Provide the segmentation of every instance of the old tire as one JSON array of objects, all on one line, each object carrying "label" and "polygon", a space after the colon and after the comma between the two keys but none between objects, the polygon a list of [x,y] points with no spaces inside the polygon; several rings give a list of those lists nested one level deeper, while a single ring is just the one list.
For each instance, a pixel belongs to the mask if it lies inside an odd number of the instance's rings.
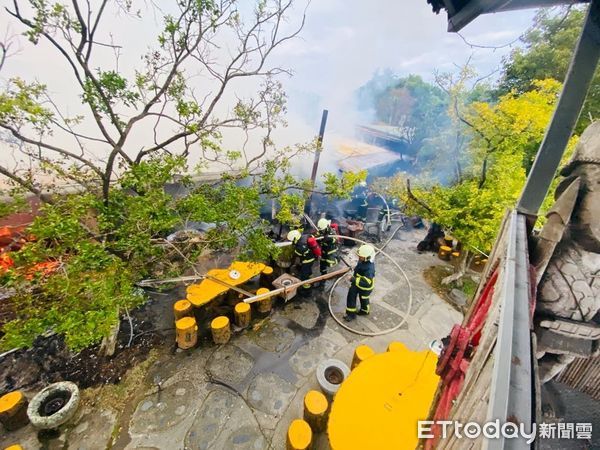
[{"label": "old tire", "polygon": [[[317,380],[322,391],[326,394],[332,397],[336,394],[341,384],[350,374],[350,368],[344,363],[335,359],[329,359],[320,363],[317,368],[316,373]],[[337,378],[336,382],[331,382],[332,375]]]},{"label": "old tire", "polygon": [[[46,429],[54,429],[65,423],[72,418],[76,411],[79,404],[80,396],[78,386],[71,382],[58,382],[48,386],[34,396],[30,402],[27,410],[27,414],[31,423],[35,428],[43,430]],[[66,402],[62,407],[52,414],[44,416],[43,409],[48,402],[62,397]]]}]

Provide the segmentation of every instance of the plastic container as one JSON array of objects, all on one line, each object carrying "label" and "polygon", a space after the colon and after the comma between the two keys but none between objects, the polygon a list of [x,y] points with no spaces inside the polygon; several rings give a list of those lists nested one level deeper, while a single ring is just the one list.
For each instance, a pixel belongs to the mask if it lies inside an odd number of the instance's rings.
[{"label": "plastic container", "polygon": [[184,299],[176,302],[173,307],[174,315],[176,321],[184,317],[191,316],[192,314],[192,305],[190,301]]},{"label": "plastic container", "polygon": [[193,347],[197,344],[198,334],[198,327],[195,318],[191,317],[184,317],[176,321],[176,336],[178,347],[182,349],[188,349]]},{"label": "plastic container", "polygon": [[211,329],[213,340],[215,344],[226,344],[229,340],[231,336],[230,322],[228,317],[224,316],[219,316],[212,320],[211,325]]}]

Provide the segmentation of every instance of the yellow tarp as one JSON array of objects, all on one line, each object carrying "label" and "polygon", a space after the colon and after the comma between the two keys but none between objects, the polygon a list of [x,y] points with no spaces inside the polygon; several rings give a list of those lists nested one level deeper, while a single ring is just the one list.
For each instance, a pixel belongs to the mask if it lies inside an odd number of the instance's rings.
[{"label": "yellow tarp", "polygon": [[375,355],[360,363],[342,384],[334,399],[328,423],[328,435],[332,450],[404,450],[414,450],[417,445],[418,420],[426,420],[439,379],[435,372],[437,355],[430,351],[413,352],[400,343],[392,351]]},{"label": "yellow tarp", "polygon": [[[264,263],[234,261],[227,269],[214,269],[207,272],[207,276],[223,281],[229,285],[236,286],[243,284],[259,274],[268,267]],[[229,290],[227,286],[209,279],[204,279],[202,282],[188,286],[186,291],[187,293],[187,300],[191,302],[194,307],[199,307],[208,303],[213,299],[223,293]],[[234,274],[236,278],[232,277]]]}]

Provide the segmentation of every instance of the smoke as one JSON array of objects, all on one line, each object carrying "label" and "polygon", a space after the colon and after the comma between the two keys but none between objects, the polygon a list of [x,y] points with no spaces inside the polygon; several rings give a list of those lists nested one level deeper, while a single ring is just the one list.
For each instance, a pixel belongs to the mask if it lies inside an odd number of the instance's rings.
[{"label": "smoke", "polygon": [[[307,11],[306,23],[300,37],[287,42],[272,54],[272,65],[290,68],[294,76],[281,79],[288,94],[288,127],[275,131],[274,140],[279,147],[312,141],[318,133],[322,110],[328,108],[329,116],[323,146],[319,174],[337,169],[336,141],[354,138],[355,125],[372,121],[368,113],[358,111],[354,92],[373,76],[378,67],[389,67],[401,76],[415,73],[430,81],[434,70],[451,70],[471,57],[471,63],[483,74],[495,69],[511,48],[496,50],[472,49],[457,36],[446,32],[445,16],[433,14],[425,0],[412,2],[402,1],[319,0],[311,3]],[[21,37],[23,51],[9,59],[2,75],[4,81],[13,76],[45,83],[62,110],[73,116],[82,110],[81,98],[73,93],[73,79],[69,68],[46,43],[33,48]],[[110,19],[99,32],[105,38],[124,45],[119,51],[118,69],[133,80],[134,69],[141,64],[139,56],[156,43],[157,29],[163,25],[160,15],[142,11],[147,16],[137,21],[123,16]],[[534,11],[521,11],[481,17],[462,34],[471,42],[489,45],[506,43],[523,32],[530,23]],[[247,97],[258,90],[257,81],[236,84],[219,113],[224,114],[234,106],[237,97]],[[244,135],[236,131],[225,131],[223,138],[224,148],[235,150],[244,145]],[[112,49],[98,47],[95,56],[97,66],[112,66],[115,55]],[[152,129],[151,124],[131,138],[135,147],[147,146]],[[304,156],[294,167],[300,175],[309,175],[313,158]],[[300,3],[286,25],[293,29],[300,17],[305,4]],[[211,89],[210,81],[197,77],[198,95]],[[260,137],[246,143],[250,155],[260,150]],[[16,32],[23,31],[20,25],[11,21],[10,26]],[[60,137],[57,133],[53,138],[60,145]],[[2,20],[7,22],[8,16],[3,12]]]},{"label": "smoke", "polygon": [[[355,139],[355,125],[374,122],[373,111],[359,110],[356,100],[356,90],[370,79],[378,69],[388,68],[399,77],[415,74],[419,75],[426,81],[433,82],[435,71],[455,71],[470,58],[471,65],[481,74],[491,73],[499,67],[502,57],[510,52],[511,48],[491,49],[472,49],[457,35],[447,33],[445,16],[433,14],[425,1],[409,2],[404,1],[364,2],[357,0],[322,0],[310,3],[306,24],[300,38],[290,42],[275,55],[277,63],[290,65],[294,71],[294,76],[283,81],[288,95],[288,127],[276,135],[282,144],[310,141],[318,134],[322,110],[327,108],[329,115],[318,174],[337,171],[340,156],[335,147],[340,140]],[[470,42],[493,46],[512,41],[530,26],[534,11],[528,10],[480,17],[461,33]],[[305,158],[296,164],[297,172],[309,177],[313,162]],[[440,172],[441,178],[448,178]]]}]

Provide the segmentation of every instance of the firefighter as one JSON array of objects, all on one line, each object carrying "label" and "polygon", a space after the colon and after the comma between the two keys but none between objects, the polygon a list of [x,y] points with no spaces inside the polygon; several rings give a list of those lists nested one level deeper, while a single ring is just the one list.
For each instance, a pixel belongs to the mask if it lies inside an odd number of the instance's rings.
[{"label": "firefighter", "polygon": [[[316,239],[313,237],[302,233],[298,230],[293,230],[288,233],[287,238],[294,245],[294,255],[299,259],[300,271],[300,280],[304,281],[312,277],[312,273],[313,265],[316,259],[321,257],[321,249]],[[308,295],[311,287],[310,284],[303,284],[300,290],[301,295],[306,296]]]},{"label": "firefighter", "polygon": [[[375,254],[375,250],[373,246],[366,244],[361,246],[358,250],[359,261],[356,266],[352,278],[351,286],[348,292],[347,299],[346,314],[343,319],[348,322],[356,319],[356,315],[368,315],[370,312],[370,307],[369,298],[374,286],[375,268],[373,260]],[[360,301],[360,308],[357,310],[357,296]]]},{"label": "firefighter", "polygon": [[368,198],[369,194],[367,184],[364,180],[359,185],[355,190],[354,195],[357,208],[355,219],[361,221],[366,222],[368,207]]},{"label": "firefighter", "polygon": [[339,239],[336,235],[339,235],[339,229],[338,225],[333,223],[325,218],[321,218],[317,223],[317,236],[322,238],[320,241],[320,246],[322,251],[322,255],[320,261],[320,272],[322,276],[327,273],[329,268],[335,266],[338,262],[337,256]]}]

